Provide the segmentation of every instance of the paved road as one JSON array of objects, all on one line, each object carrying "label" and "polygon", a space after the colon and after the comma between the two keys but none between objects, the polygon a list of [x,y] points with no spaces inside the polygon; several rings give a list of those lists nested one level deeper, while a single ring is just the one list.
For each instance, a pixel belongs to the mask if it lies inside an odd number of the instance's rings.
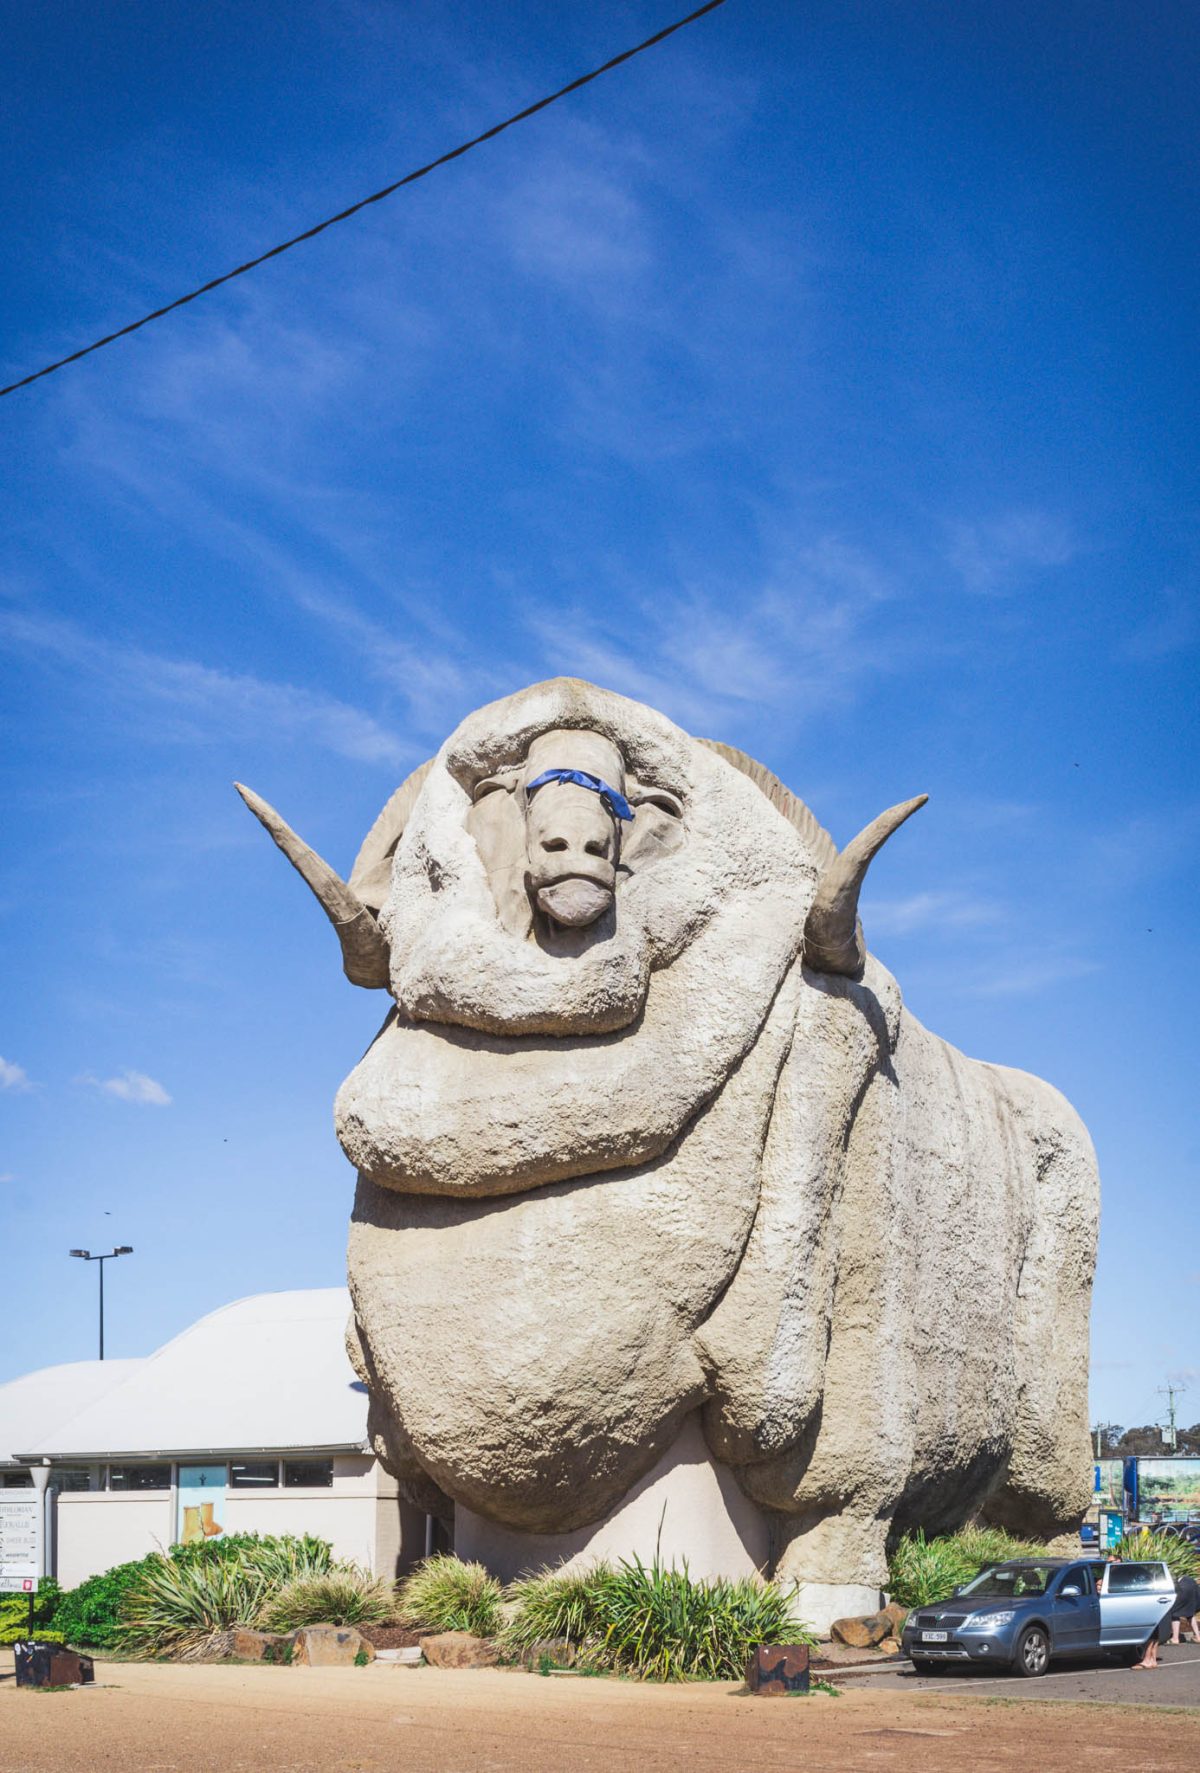
[{"label": "paved road", "polygon": [[[953,1695],[1035,1700],[1200,1707],[1200,1646],[1193,1644],[1161,1648],[1158,1672],[1136,1671],[1120,1666],[1081,1667],[1058,1663],[1044,1678],[1024,1679],[1001,1670],[981,1675],[972,1670],[949,1667],[942,1675],[918,1675],[907,1667],[845,1679],[875,1691],[891,1689],[913,1694],[938,1692]],[[836,1672],[829,1671],[827,1677],[837,1681]]]}]

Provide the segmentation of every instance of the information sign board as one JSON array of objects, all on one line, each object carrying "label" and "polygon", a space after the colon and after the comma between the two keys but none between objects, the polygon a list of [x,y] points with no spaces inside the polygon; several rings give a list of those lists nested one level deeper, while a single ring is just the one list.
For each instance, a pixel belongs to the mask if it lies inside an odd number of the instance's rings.
[{"label": "information sign board", "polygon": [[32,1490],[27,1496],[16,1497],[6,1496],[0,1501],[0,1593],[31,1593],[37,1590],[39,1578],[39,1545],[42,1498]]},{"label": "information sign board", "polygon": [[1103,1509],[1100,1514],[1100,1548],[1104,1551],[1114,1551],[1124,1534],[1124,1522],[1122,1514],[1116,1510]]}]

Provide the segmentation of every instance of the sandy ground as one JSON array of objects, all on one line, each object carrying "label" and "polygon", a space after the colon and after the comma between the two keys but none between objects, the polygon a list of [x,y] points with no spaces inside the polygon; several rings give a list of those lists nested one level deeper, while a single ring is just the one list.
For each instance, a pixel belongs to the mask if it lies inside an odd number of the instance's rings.
[{"label": "sandy ground", "polygon": [[457,1672],[378,1665],[347,1670],[120,1664],[97,1666],[97,1687],[60,1692],[17,1691],[10,1677],[0,1680],[0,1768],[5,1773],[271,1773],[622,1773],[741,1773],[741,1769],[804,1769],[806,1773],[853,1773],[865,1767],[924,1773],[968,1765],[974,1772],[1138,1767],[1140,1773],[1175,1772],[1200,1760],[1200,1712],[1103,1705],[1037,1704],[1010,1697],[845,1689],[838,1698],[754,1699],[724,1684],[663,1687],[495,1671]]}]

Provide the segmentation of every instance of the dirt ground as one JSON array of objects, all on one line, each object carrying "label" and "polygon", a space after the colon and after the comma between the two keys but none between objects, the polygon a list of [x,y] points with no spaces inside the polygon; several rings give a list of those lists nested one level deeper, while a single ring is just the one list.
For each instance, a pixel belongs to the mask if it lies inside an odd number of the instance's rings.
[{"label": "dirt ground", "polygon": [[970,1766],[974,1773],[1033,1767],[1040,1773],[1135,1766],[1143,1773],[1173,1773],[1200,1760],[1200,1712],[1130,1706],[1039,1704],[1008,1698],[856,1690],[848,1680],[840,1698],[755,1699],[725,1684],[662,1687],[501,1671],[458,1672],[379,1665],[341,1670],[256,1667],[99,1664],[96,1688],[44,1693],[16,1689],[10,1675],[0,1679],[0,1770],[12,1773],[377,1773],[719,1773],[763,1768],[845,1773],[872,1768],[918,1773]]}]

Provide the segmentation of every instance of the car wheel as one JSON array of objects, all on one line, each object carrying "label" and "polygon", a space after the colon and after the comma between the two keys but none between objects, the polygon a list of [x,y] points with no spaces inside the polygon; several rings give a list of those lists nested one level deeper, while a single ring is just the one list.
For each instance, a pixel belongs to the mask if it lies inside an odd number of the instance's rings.
[{"label": "car wheel", "polygon": [[927,1675],[932,1672],[935,1665],[931,1658],[913,1655],[910,1659],[913,1670],[918,1674]]},{"label": "car wheel", "polygon": [[1045,1674],[1049,1665],[1050,1647],[1047,1633],[1042,1627],[1034,1625],[1027,1628],[1021,1635],[1016,1646],[1013,1664],[1014,1671],[1020,1676],[1026,1678],[1036,1678]]}]

